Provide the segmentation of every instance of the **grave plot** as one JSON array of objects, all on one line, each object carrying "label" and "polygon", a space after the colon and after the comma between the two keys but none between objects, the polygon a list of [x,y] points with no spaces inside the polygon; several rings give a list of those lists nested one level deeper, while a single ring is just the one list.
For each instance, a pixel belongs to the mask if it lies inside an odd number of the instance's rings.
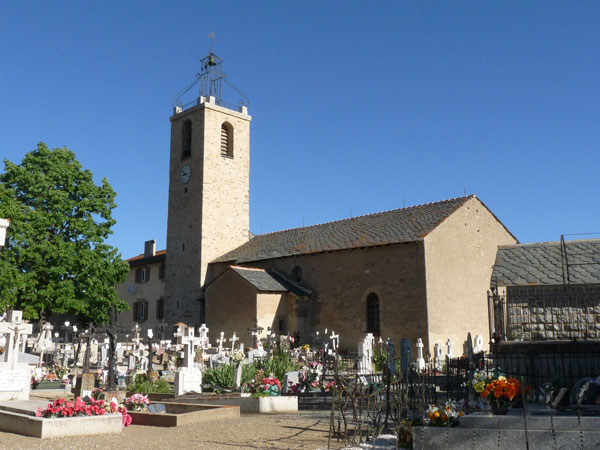
[{"label": "grave plot", "polygon": [[231,419],[232,420],[240,417],[240,408],[236,406],[208,405],[204,404],[179,403],[174,402],[164,402],[160,403],[152,403],[143,411],[130,411],[133,425],[141,425],[163,427],[175,427],[188,424],[192,424],[215,420]]}]

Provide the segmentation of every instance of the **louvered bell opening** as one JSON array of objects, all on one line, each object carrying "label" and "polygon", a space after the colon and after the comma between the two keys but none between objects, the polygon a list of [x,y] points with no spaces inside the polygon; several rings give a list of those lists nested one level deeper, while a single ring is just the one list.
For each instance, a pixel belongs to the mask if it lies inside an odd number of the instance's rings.
[{"label": "louvered bell opening", "polygon": [[223,156],[227,156],[229,155],[228,142],[228,131],[226,127],[222,125],[221,132],[221,155]]}]

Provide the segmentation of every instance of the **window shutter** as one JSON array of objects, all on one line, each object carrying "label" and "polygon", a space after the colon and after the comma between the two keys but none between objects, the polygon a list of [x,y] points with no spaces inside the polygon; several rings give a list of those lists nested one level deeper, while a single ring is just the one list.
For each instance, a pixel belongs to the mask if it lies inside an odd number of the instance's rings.
[{"label": "window shutter", "polygon": [[228,156],[229,152],[228,137],[228,131],[227,127],[224,123],[221,128],[221,155],[224,156]]},{"label": "window shutter", "polygon": [[132,310],[133,310],[133,319],[135,323],[138,320],[137,315],[138,302],[134,302]]},{"label": "window shutter", "polygon": [[150,267],[147,267],[146,272],[146,280],[145,280],[146,282],[149,281],[150,277]]},{"label": "window shutter", "polygon": [[135,272],[135,282],[138,283],[140,282],[141,276],[141,269],[137,268]]},{"label": "window shutter", "polygon": [[148,301],[144,301],[144,309],[143,313],[144,313],[143,319],[144,321],[148,319],[148,306],[149,302]]}]

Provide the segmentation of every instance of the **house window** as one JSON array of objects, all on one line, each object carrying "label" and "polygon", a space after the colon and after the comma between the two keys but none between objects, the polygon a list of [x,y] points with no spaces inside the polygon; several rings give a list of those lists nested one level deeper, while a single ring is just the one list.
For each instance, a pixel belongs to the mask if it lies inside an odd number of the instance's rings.
[{"label": "house window", "polygon": [[135,278],[135,282],[138,283],[144,283],[148,281],[149,281],[150,275],[150,267],[146,267],[144,268],[140,268],[136,269]]},{"label": "house window", "polygon": [[192,125],[191,120],[186,120],[183,122],[182,135],[182,160],[191,157],[191,151],[192,129]]},{"label": "house window", "polygon": [[158,276],[159,280],[164,280],[165,278],[165,263],[162,263],[159,267],[159,274]]},{"label": "house window", "polygon": [[156,319],[159,320],[163,320],[164,318],[164,299],[165,298],[161,297],[157,300],[156,307]]},{"label": "house window", "polygon": [[278,322],[278,330],[280,333],[284,333],[286,332],[285,321],[284,319],[280,319]]},{"label": "house window", "polygon": [[367,328],[367,332],[375,334],[380,334],[380,317],[379,300],[378,296],[374,293],[370,293],[367,297]]},{"label": "house window", "polygon": [[229,157],[233,157],[233,129],[232,125],[227,122],[224,122],[221,127],[221,156]]},{"label": "house window", "polygon": [[147,320],[148,316],[148,302],[143,300],[139,300],[133,304],[133,320],[136,322],[141,322]]}]

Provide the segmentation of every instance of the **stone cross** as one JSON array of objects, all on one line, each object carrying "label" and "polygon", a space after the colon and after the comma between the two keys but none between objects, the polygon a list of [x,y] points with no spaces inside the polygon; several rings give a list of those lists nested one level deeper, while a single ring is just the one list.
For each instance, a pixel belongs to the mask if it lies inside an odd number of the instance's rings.
[{"label": "stone cross", "polygon": [[367,333],[364,338],[360,342],[358,349],[359,357],[361,358],[359,362],[359,374],[368,374],[372,373],[372,365],[373,347],[374,337],[372,333]]},{"label": "stone cross", "polygon": [[419,337],[416,344],[417,350],[417,369],[420,373],[421,372],[425,369],[425,361],[423,357],[423,349],[424,345],[422,339]]},{"label": "stone cross", "polygon": [[[54,349],[54,343],[52,339],[52,331],[53,327],[50,323],[46,322],[42,325],[42,328],[37,338],[34,343],[33,348],[34,352],[41,353],[51,351]],[[43,355],[39,358],[43,360]]]},{"label": "stone cross", "polygon": [[207,324],[202,324],[198,331],[199,334],[200,344],[203,349],[206,349],[210,347],[210,344],[208,336],[209,328],[205,325]]},{"label": "stone cross", "polygon": [[[242,365],[243,365],[242,361],[238,361],[240,362],[236,362],[235,369],[234,385],[237,389],[241,387],[242,375],[243,368]],[[243,356],[244,352],[244,344],[240,343],[238,352],[239,351]],[[232,354],[233,356],[233,352],[232,350]]]},{"label": "stone cross", "polygon": [[338,351],[337,350],[339,345],[339,334],[335,334],[333,330],[332,330],[331,334],[329,337],[332,343],[332,349],[334,353]]},{"label": "stone cross", "polygon": [[232,338],[229,339],[229,342],[231,342],[231,354],[233,354],[233,352],[235,349],[235,342],[239,340],[239,339],[236,335],[235,331],[234,330]]},{"label": "stone cross", "polygon": [[195,348],[200,342],[200,338],[195,336],[194,327],[187,327],[184,331],[182,336],[177,336],[177,343],[180,344],[185,345],[184,367],[190,368],[194,367],[195,353]]},{"label": "stone cross", "polygon": [[452,359],[452,343],[451,339],[448,339],[446,343],[447,349],[447,355],[448,359]]},{"label": "stone cross", "polygon": [[442,366],[442,361],[443,351],[442,344],[438,342],[434,344],[434,363],[437,370],[441,370]]},{"label": "stone cross", "polygon": [[474,354],[478,354],[483,352],[484,351],[483,346],[483,337],[480,335],[476,335],[475,338],[474,342],[474,346],[473,350]]},{"label": "stone cross", "polygon": [[16,365],[18,361],[18,354],[21,340],[25,340],[27,335],[32,334],[32,325],[24,323],[22,319],[22,311],[10,310],[8,312],[6,321],[0,323],[0,335],[7,335],[4,357],[4,361],[8,363],[9,369],[13,369]]},{"label": "stone cross", "polygon": [[256,319],[253,327],[249,328],[248,327],[248,332],[250,335],[250,346],[253,348],[257,348],[260,334],[263,332],[264,328],[259,326],[258,324],[258,320]]},{"label": "stone cross", "polygon": [[220,356],[223,352],[223,344],[225,343],[226,339],[225,337],[224,339],[224,333],[222,330],[220,333],[220,337],[221,338],[217,339],[218,349],[218,353]]}]

